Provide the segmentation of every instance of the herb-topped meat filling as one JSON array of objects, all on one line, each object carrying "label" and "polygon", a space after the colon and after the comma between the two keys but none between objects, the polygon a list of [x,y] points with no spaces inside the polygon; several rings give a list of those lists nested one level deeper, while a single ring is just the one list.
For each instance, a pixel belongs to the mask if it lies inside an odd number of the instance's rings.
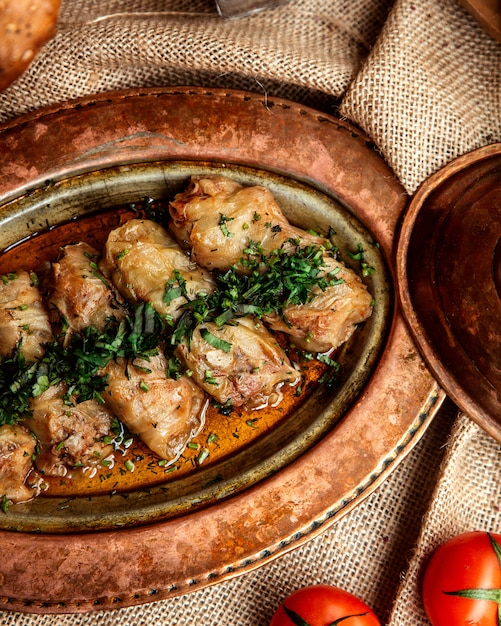
[{"label": "herb-topped meat filling", "polygon": [[62,383],[48,387],[43,393],[34,397],[30,403],[30,413],[22,422],[36,437],[38,444],[38,451],[35,461],[36,469],[46,476],[64,476],[73,469],[78,467],[96,469],[104,460],[112,457],[113,447],[105,442],[105,437],[111,433],[113,416],[107,407],[93,399],[77,402],[72,402],[65,399],[69,388]]},{"label": "herb-topped meat filling", "polygon": [[30,500],[37,492],[24,484],[32,469],[32,459],[35,452],[36,440],[27,429],[20,425],[3,424],[0,428],[0,498],[2,504],[8,501],[21,502]]},{"label": "herb-topped meat filling", "polygon": [[285,384],[293,385],[298,384],[301,378],[299,371],[294,368],[289,359],[272,334],[258,320],[245,316],[233,320],[229,323],[219,326],[214,322],[206,322],[197,326],[194,330],[189,340],[185,339],[179,344],[176,351],[199,385],[223,405],[230,404],[235,407],[244,405],[255,408],[278,405],[281,399],[280,388]]}]

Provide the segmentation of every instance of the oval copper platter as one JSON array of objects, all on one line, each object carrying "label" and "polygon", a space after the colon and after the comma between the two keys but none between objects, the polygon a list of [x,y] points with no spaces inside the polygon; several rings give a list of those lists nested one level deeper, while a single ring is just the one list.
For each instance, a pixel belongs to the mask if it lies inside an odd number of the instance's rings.
[{"label": "oval copper platter", "polygon": [[[342,365],[333,390],[314,382],[321,373],[312,361],[305,361],[301,395],[292,387],[285,390],[282,402],[275,409],[235,410],[228,416],[209,406],[205,427],[190,444],[198,449],[188,448],[174,465],[163,470],[156,457],[138,441],[110,467],[104,465],[93,479],[82,476],[45,478],[44,496],[9,508],[0,518],[0,529],[36,532],[59,532],[101,530],[147,523],[175,516],[241,491],[289,463],[326,434],[346,411],[366,383],[383,348],[392,319],[392,294],[391,281],[379,250],[372,246],[370,235],[339,205],[322,194],[272,173],[266,173],[228,164],[222,166],[177,162],[135,164],[91,172],[58,183],[54,181],[26,197],[4,205],[3,216],[9,227],[0,230],[0,276],[21,269],[29,271],[56,257],[61,244],[83,239],[100,250],[108,233],[118,222],[138,216],[142,208],[141,198],[155,199],[159,211],[167,211],[161,198],[171,198],[193,175],[224,174],[247,185],[262,184],[269,189],[292,221],[320,232],[334,229],[339,249],[357,251],[359,243],[367,251],[363,257],[375,271],[369,282],[370,291],[379,303],[370,320],[335,356]],[[211,457],[197,466],[198,451],[205,448]],[[133,475],[126,470],[127,459],[135,465]],[[135,201],[133,209],[119,205],[128,200]],[[215,436],[218,444],[208,445]]]},{"label": "oval copper platter", "polygon": [[180,88],[154,88],[94,96],[43,110],[0,126],[0,226],[2,249],[44,230],[77,233],[80,224],[96,220],[95,230],[103,227],[105,212],[148,195],[171,195],[192,173],[222,171],[244,183],[270,186],[290,220],[303,227],[326,228],[334,225],[342,244],[352,248],[358,242],[372,249],[370,261],[377,269],[370,285],[377,302],[375,317],[342,353],[346,373],[334,394],[318,390],[287,419],[219,460],[173,481],[143,481],[103,494],[76,493],[67,498],[41,496],[24,505],[13,505],[0,522],[0,606],[5,609],[42,613],[82,612],[142,603],[191,591],[256,568],[321,532],[373,490],[417,442],[445,396],[422,362],[392,295],[394,233],[406,202],[405,193],[363,134],[345,122],[287,101],[241,92]]},{"label": "oval copper platter", "polygon": [[501,259],[500,252],[501,230],[501,144],[492,144],[458,158],[428,179],[418,191],[410,204],[403,223],[398,246],[398,281],[403,310],[424,357],[437,378],[456,404],[501,443]]}]

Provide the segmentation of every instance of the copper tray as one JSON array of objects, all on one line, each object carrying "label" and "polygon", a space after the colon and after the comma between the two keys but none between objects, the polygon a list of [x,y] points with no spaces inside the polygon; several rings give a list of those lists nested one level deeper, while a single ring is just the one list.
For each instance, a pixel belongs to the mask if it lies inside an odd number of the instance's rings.
[{"label": "copper tray", "polygon": [[501,443],[501,250],[501,144],[492,144],[460,157],[428,179],[418,191],[412,201],[404,220],[398,246],[398,284],[405,316],[425,359],[441,384],[458,406]]},{"label": "copper tray", "polygon": [[[374,284],[384,318],[377,320],[364,346],[351,350],[356,357],[350,366],[356,384],[346,381],[344,399],[318,397],[306,411],[317,416],[297,439],[285,439],[283,448],[266,457],[258,439],[236,453],[232,477],[221,485],[211,479],[188,493],[177,492],[172,508],[158,489],[130,487],[126,497],[116,494],[96,498],[89,507],[84,495],[61,502],[38,497],[20,514],[10,510],[0,529],[0,606],[5,609],[42,613],[82,612],[137,604],[185,593],[251,570],[314,537],[357,504],[377,486],[417,442],[445,396],[423,364],[391,295],[392,251],[395,230],[407,197],[366,137],[347,123],[287,101],[241,92],[184,88],[152,88],[89,97],[34,113],[0,127],[0,217],[3,234],[15,242],[36,231],[68,223],[69,218],[112,206],[157,187],[161,178],[169,189],[192,171],[222,169],[246,182],[260,181],[271,186],[286,200],[288,216],[299,224],[324,226],[332,220],[347,241],[354,237],[380,244],[373,253],[379,276]],[[242,457],[249,461],[240,474],[237,465]]]}]

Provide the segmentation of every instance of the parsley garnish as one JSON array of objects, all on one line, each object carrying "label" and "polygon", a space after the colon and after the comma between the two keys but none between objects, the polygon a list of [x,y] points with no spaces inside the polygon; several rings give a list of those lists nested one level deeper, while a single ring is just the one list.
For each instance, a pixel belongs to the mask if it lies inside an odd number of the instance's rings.
[{"label": "parsley garnish", "polygon": [[98,373],[110,360],[121,357],[133,361],[137,358],[148,359],[157,353],[161,335],[165,326],[160,316],[149,303],[139,303],[130,315],[120,322],[112,318],[102,332],[91,326],[72,336],[69,345],[63,346],[57,339],[46,345],[44,356],[37,362],[27,362],[22,353],[22,345],[18,343],[11,357],[0,359],[0,424],[13,424],[30,413],[29,401],[44,392],[48,388],[61,382],[66,384],[67,390],[64,399],[68,404],[93,399],[102,402],[102,392],[106,389],[107,379]]},{"label": "parsley garnish", "polygon": [[[253,315],[259,318],[267,315],[278,314],[284,317],[286,306],[309,303],[314,297],[313,289],[318,288],[322,290],[345,281],[336,277],[339,270],[325,272],[324,255],[332,253],[322,246],[310,244],[301,248],[297,240],[288,240],[280,247],[267,254],[258,243],[250,242],[245,250],[238,267],[233,265],[227,271],[214,274],[217,289],[211,294],[201,294],[181,306],[184,310],[171,337],[171,344],[176,345],[185,339],[189,343],[194,328],[201,323],[213,320],[219,328],[239,316]],[[215,346],[207,330],[202,337]],[[223,342],[215,347],[227,349]]]},{"label": "parsley garnish", "polygon": [[187,298],[186,281],[182,275],[178,270],[174,270],[174,277],[168,280],[165,286],[163,297],[163,302],[168,305],[170,305],[172,301],[180,297],[184,297]]},{"label": "parsley garnish", "polygon": [[12,503],[13,502],[9,499],[5,495],[0,498],[0,508],[4,514],[7,514],[9,508]]},{"label": "parsley garnish", "polygon": [[361,243],[358,244],[358,249],[356,253],[349,253],[349,255],[352,259],[360,262],[361,272],[364,277],[366,277],[374,274],[376,270],[365,261],[365,252]]},{"label": "parsley garnish", "polygon": [[203,339],[212,346],[216,348],[220,349],[227,353],[231,352],[232,344],[216,336],[207,329],[205,328],[200,329],[200,334]]}]

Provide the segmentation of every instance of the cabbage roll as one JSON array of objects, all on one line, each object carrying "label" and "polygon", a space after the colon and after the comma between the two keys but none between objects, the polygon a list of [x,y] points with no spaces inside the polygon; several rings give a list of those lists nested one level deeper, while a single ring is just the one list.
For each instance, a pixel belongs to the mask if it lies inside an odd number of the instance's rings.
[{"label": "cabbage roll", "polygon": [[114,415],[105,407],[93,399],[70,405],[64,398],[68,387],[62,383],[50,387],[40,395],[34,398],[31,403],[31,415],[24,420],[24,424],[35,434],[40,446],[40,453],[36,456],[35,465],[42,474],[53,476],[65,476],[69,468],[82,467],[91,473],[113,453],[113,447],[103,442],[104,437],[110,434]]},{"label": "cabbage roll", "polygon": [[192,374],[197,383],[221,404],[229,403],[236,407],[244,405],[250,408],[261,408],[269,405],[276,406],[282,398],[280,390],[284,384],[294,385],[298,383],[301,377],[300,373],[294,368],[286,354],[273,337],[260,322],[250,317],[242,317],[220,327],[212,322],[204,323],[196,327],[189,342],[183,341],[176,349],[178,355]]},{"label": "cabbage roll", "polygon": [[139,436],[144,443],[161,458],[173,463],[181,454],[191,439],[200,431],[204,424],[206,403],[204,392],[185,375],[175,380],[166,376],[167,363],[164,355],[160,353],[148,360],[138,358],[131,361],[120,359],[109,362],[103,372],[108,378],[108,385],[103,395],[106,405],[115,413],[131,432]]},{"label": "cabbage roll", "polygon": [[196,266],[165,229],[161,225],[149,220],[132,219],[111,232],[106,243],[101,268],[125,299],[131,302],[149,301],[160,314],[172,320],[177,320],[182,313],[181,305],[196,297],[198,293],[210,293],[214,288],[213,280],[208,272]]},{"label": "cabbage roll", "polygon": [[26,480],[32,469],[32,460],[36,446],[36,440],[22,425],[4,425],[0,426],[0,499],[4,497],[14,502],[23,502],[31,499],[36,495],[36,491],[25,485]]},{"label": "cabbage roll", "polygon": [[358,325],[370,317],[372,310],[372,297],[361,281],[357,274],[333,258],[325,255],[323,260],[324,268],[322,274],[333,273],[337,283],[323,290],[315,286],[311,291],[312,299],[305,304],[289,305],[284,308],[283,315],[276,313],[262,316],[264,321],[271,330],[285,332],[297,347],[307,351],[322,353],[333,351],[347,341],[352,335]]},{"label": "cabbage roll", "polygon": [[302,238],[306,233],[290,224],[275,201],[270,191],[261,186],[245,187],[224,176],[193,177],[186,191],[179,193],[169,205],[171,220],[169,226],[180,245],[191,251],[191,258],[203,268],[225,270],[233,265],[241,267],[239,263],[250,242],[258,242],[265,253],[270,253],[292,238]]},{"label": "cabbage roll", "polygon": [[53,336],[47,311],[43,303],[41,293],[34,283],[35,277],[24,271],[0,277],[0,357],[9,357],[19,343],[21,351],[27,361],[36,361],[44,354],[44,345],[52,340]]},{"label": "cabbage roll", "polygon": [[97,264],[99,257],[99,252],[85,242],[63,246],[59,260],[52,264],[50,279],[48,285],[50,294],[48,302],[51,309],[57,312],[53,321],[61,321],[66,331],[66,341],[73,333],[81,331],[88,326],[93,326],[102,332],[110,318],[123,319],[124,315],[124,309],[116,294],[111,288],[98,268]]}]

